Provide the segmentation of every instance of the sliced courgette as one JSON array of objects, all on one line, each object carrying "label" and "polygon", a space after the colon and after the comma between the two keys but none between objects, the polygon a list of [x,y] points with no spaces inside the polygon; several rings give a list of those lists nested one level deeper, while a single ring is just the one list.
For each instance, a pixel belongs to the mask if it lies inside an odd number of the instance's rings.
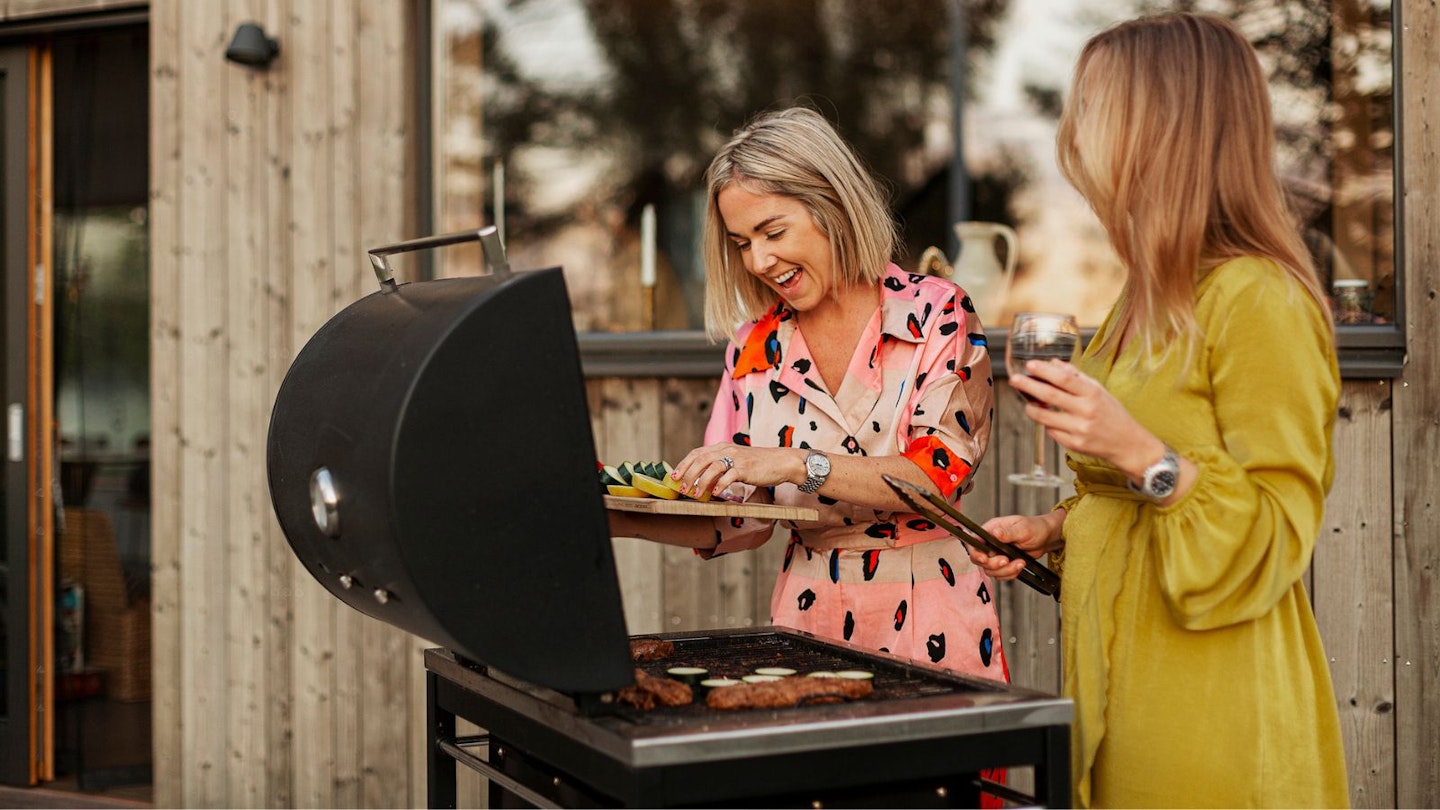
[{"label": "sliced courgette", "polygon": [[662,482],[637,471],[631,474],[631,486],[639,489],[652,496],[669,500],[673,500],[679,497],[679,493],[667,486]]},{"label": "sliced courgette", "polygon": [[638,488],[626,485],[608,485],[606,488],[608,493],[613,496],[622,497],[633,497],[642,498],[649,497],[646,492]]}]

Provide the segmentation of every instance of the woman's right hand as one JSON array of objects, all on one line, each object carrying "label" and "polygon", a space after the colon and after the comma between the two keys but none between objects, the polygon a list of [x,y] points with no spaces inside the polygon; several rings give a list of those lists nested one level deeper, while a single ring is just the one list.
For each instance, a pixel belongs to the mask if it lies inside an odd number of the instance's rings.
[{"label": "woman's right hand", "polygon": [[[1066,513],[1062,508],[1045,515],[1036,516],[1010,515],[993,518],[983,524],[983,528],[995,537],[1019,548],[1032,557],[1037,558],[1060,547],[1062,543],[1061,527]],[[1025,560],[1014,560],[1002,555],[988,555],[972,548],[968,550],[970,559],[992,577],[1002,580],[1012,580],[1018,577],[1025,566]]]}]

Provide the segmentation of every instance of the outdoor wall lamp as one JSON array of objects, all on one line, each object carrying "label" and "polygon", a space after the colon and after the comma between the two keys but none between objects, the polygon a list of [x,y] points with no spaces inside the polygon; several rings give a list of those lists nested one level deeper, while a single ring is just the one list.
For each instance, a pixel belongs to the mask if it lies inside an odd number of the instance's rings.
[{"label": "outdoor wall lamp", "polygon": [[279,45],[277,40],[269,37],[258,23],[251,22],[239,24],[225,54],[227,60],[248,66],[264,69],[279,55]]}]

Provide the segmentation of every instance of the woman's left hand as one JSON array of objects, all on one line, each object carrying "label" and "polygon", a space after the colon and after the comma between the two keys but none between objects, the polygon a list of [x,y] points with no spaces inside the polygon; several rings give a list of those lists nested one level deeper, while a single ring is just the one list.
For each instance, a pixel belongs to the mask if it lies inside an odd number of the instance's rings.
[{"label": "woman's left hand", "polygon": [[697,448],[686,455],[674,468],[673,477],[682,484],[682,492],[692,495],[709,490],[713,495],[721,495],[731,484],[742,483],[758,486],[771,486],[786,482],[793,482],[798,469],[803,482],[804,460],[799,451],[792,448],[757,448],[725,442]]},{"label": "woman's left hand", "polygon": [[1109,462],[1123,471],[1142,470],[1161,454],[1154,449],[1163,446],[1157,438],[1136,421],[1130,413],[1105,387],[1070,363],[1054,360],[1032,361],[1026,363],[1027,376],[1012,376],[1009,382],[1014,389],[1037,400],[1042,404],[1026,403],[1025,416],[1046,427],[1052,438],[1066,449]]}]

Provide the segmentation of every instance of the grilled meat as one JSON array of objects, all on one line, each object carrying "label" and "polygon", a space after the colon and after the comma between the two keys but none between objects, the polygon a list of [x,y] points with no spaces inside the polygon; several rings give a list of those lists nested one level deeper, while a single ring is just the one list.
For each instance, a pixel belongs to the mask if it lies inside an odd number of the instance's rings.
[{"label": "grilled meat", "polygon": [[630,650],[633,661],[650,661],[663,660],[674,653],[674,644],[670,641],[653,637],[639,637],[630,639]]},{"label": "grilled meat", "polygon": [[814,703],[838,702],[861,699],[873,693],[872,681],[831,678],[786,677],[779,681],[743,684],[711,690],[706,697],[707,706],[714,709],[731,709],[785,708]]},{"label": "grilled meat", "polygon": [[644,711],[653,710],[657,704],[667,706],[683,706],[693,702],[693,693],[690,686],[672,679],[655,677],[637,668],[635,672],[636,684],[622,688],[617,694],[617,699],[621,702]]}]

